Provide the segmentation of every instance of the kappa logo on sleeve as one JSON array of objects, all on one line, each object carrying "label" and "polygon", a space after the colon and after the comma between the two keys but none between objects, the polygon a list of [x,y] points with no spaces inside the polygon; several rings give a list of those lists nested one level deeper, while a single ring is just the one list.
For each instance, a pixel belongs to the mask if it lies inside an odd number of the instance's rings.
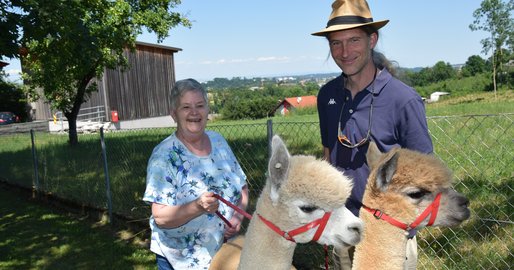
[{"label": "kappa logo on sleeve", "polygon": [[335,98],[331,98],[328,102],[328,105],[335,105],[336,103],[337,102],[333,99]]}]

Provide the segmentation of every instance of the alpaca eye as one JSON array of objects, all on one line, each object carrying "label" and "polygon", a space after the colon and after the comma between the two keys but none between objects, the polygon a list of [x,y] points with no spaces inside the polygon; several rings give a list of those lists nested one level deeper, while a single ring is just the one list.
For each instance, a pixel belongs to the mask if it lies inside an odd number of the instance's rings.
[{"label": "alpaca eye", "polygon": [[301,206],[300,208],[303,212],[307,213],[311,213],[319,208],[315,206]]},{"label": "alpaca eye", "polygon": [[425,190],[418,190],[420,191],[412,192],[407,194],[410,198],[415,199],[419,199],[426,195],[428,192]]}]

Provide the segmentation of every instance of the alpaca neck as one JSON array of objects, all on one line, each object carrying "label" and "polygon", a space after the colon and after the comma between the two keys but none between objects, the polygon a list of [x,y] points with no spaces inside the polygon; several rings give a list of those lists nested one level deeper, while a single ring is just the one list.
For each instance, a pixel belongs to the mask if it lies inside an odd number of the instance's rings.
[{"label": "alpaca neck", "polygon": [[[276,270],[287,270],[291,269],[292,262],[296,243],[287,240],[278,234],[262,222],[255,213],[251,220],[245,236],[245,241],[241,255],[240,263],[238,269],[251,270],[273,269]],[[255,212],[260,214],[271,221],[273,213],[269,213],[272,208],[269,196],[263,193],[258,202]]]},{"label": "alpaca neck", "polygon": [[352,269],[403,269],[405,260],[407,238],[404,230],[396,227],[383,220],[376,219],[372,214],[361,208],[360,217],[364,222],[364,228],[363,239],[356,247]]}]

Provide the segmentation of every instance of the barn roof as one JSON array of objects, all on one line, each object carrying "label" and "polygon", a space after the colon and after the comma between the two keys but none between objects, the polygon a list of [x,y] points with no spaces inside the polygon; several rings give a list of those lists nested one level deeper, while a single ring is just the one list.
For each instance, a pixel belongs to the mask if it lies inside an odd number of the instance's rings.
[{"label": "barn roof", "polygon": [[163,45],[159,44],[148,43],[144,42],[136,41],[136,48],[137,46],[141,46],[157,48],[168,50],[175,52],[178,52],[183,50],[180,48],[168,46]]}]

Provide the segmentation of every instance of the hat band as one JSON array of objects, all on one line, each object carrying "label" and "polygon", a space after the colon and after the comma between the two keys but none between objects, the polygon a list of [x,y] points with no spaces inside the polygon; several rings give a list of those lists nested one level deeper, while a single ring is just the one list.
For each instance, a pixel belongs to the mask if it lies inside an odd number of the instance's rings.
[{"label": "hat band", "polygon": [[373,22],[373,19],[371,18],[367,18],[359,16],[338,16],[329,20],[327,24],[327,28],[334,25],[345,24],[351,24],[368,23]]}]

